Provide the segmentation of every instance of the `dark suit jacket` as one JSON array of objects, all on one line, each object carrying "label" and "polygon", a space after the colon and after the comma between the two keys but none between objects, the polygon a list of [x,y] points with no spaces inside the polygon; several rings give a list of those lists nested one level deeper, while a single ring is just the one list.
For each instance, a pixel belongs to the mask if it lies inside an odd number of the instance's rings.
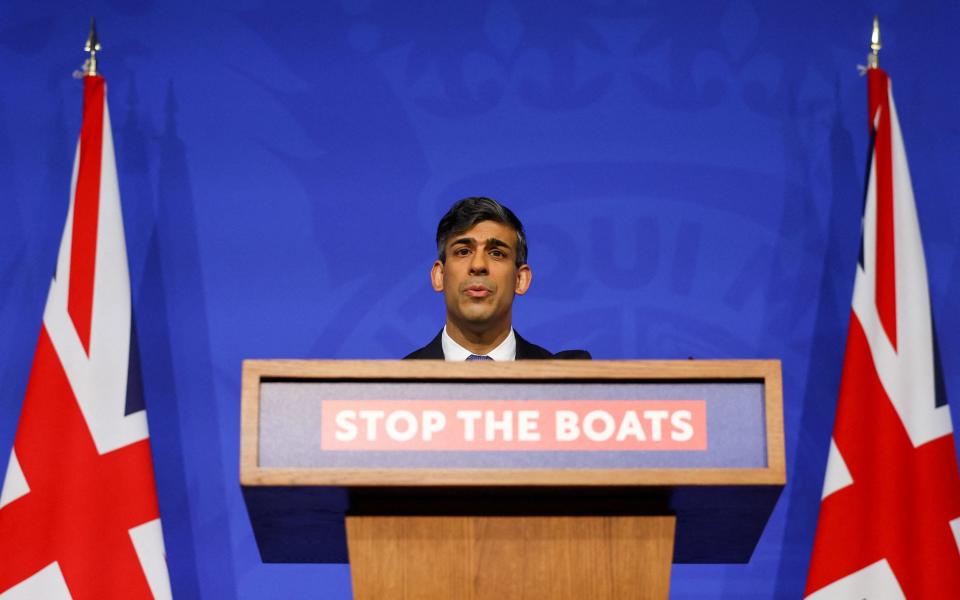
[{"label": "dark suit jacket", "polygon": [[[516,344],[516,360],[535,359],[592,359],[591,355],[586,350],[566,350],[554,354],[542,347],[531,343],[525,340],[515,330]],[[444,359],[441,340],[442,330],[430,343],[404,357],[404,359]]]}]

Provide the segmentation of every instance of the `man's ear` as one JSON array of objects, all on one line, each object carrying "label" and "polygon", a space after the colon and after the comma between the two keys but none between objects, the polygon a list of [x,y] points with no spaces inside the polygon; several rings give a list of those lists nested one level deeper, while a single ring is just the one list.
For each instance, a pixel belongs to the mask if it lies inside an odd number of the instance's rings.
[{"label": "man's ear", "polygon": [[517,269],[517,273],[515,291],[516,295],[522,295],[526,293],[530,286],[532,281],[532,271],[528,265],[524,264]]},{"label": "man's ear", "polygon": [[438,259],[433,265],[430,272],[431,285],[436,292],[442,292],[444,288],[443,284],[444,266]]}]

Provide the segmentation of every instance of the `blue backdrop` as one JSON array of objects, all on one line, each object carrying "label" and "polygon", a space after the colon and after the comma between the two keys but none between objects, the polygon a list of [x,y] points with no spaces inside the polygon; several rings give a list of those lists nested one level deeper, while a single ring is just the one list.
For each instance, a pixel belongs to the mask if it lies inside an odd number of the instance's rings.
[{"label": "blue backdrop", "polygon": [[885,47],[880,60],[891,76],[912,169],[948,394],[960,405],[960,168],[960,86],[955,57],[960,4],[953,0],[631,2],[502,0],[468,2],[145,0],[86,2],[9,0],[0,4],[0,283],[0,477],[12,442],[67,207],[71,166],[80,121],[81,85],[69,75],[80,65],[89,16],[96,15],[104,47],[100,66],[108,81],[152,442],[172,582],[177,598],[350,598],[349,565],[261,565],[237,482],[240,362],[247,357],[396,358],[426,342],[442,325],[442,302],[427,286],[436,220],[454,200],[467,195],[490,195],[516,210],[528,228],[534,285],[516,307],[515,324],[522,335],[549,348],[586,347],[598,358],[781,358],[783,365],[789,483],[749,565],[674,566],[671,593],[676,598],[798,597],[805,580],[841,366],[857,250],[867,144],[866,85],[855,66],[865,61],[872,15],[881,14]]}]

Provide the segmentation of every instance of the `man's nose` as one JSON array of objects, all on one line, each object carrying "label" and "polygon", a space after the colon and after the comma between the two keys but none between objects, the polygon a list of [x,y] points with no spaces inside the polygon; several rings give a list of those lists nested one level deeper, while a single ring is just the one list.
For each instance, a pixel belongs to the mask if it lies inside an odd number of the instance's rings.
[{"label": "man's nose", "polygon": [[487,259],[485,252],[474,252],[471,258],[469,266],[471,275],[487,274],[488,270]]}]

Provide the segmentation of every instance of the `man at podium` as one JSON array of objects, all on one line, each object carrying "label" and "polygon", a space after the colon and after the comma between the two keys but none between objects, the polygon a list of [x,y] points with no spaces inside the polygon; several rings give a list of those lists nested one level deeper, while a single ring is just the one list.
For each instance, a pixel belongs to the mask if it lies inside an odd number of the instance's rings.
[{"label": "man at podium", "polygon": [[446,309],[446,325],[429,344],[407,355],[404,359],[444,359],[450,361],[479,360],[510,361],[524,359],[590,359],[590,354],[583,350],[569,350],[555,354],[522,338],[512,327],[512,306],[515,296],[526,294],[532,280],[532,271],[527,262],[527,243],[522,223],[511,210],[492,199],[484,197],[469,197],[455,203],[439,222],[436,237],[438,256],[430,271],[431,284],[435,292],[443,292]]}]

